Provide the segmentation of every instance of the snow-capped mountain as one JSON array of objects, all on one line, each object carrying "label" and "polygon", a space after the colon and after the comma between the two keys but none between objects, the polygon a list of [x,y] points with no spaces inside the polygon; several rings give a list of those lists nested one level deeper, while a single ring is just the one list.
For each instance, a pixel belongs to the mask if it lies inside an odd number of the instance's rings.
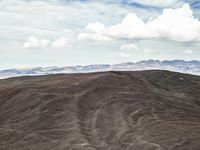
[{"label": "snow-capped mountain", "polygon": [[163,61],[155,60],[147,60],[145,61],[141,61],[133,63],[134,62],[129,62],[112,65],[106,64],[91,65],[85,66],[76,66],[56,67],[40,67],[25,69],[14,69],[4,70],[0,71],[0,78],[14,77],[17,76],[38,75],[54,74],[63,73],[83,73],[90,72],[111,71],[126,71],[147,70],[151,70],[155,69],[162,70],[167,70],[185,73],[195,74],[196,75],[200,75],[200,61],[192,60],[194,61],[174,60],[171,61],[167,60]]}]

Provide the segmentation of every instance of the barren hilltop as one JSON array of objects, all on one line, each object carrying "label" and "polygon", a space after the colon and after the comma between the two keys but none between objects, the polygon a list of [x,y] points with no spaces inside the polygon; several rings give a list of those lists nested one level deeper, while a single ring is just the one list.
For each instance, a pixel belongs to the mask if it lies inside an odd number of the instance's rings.
[{"label": "barren hilltop", "polygon": [[173,72],[156,70],[158,71],[120,72],[114,71],[109,72],[78,74],[68,74],[52,75],[32,77],[20,77],[0,80],[0,149],[3,150],[199,150],[200,146],[200,77],[191,75]]}]

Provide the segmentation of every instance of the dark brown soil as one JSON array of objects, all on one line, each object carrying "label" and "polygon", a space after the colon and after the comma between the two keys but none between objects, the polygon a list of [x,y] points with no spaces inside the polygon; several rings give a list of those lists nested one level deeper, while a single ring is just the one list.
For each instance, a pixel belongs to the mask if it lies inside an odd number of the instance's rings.
[{"label": "dark brown soil", "polygon": [[166,71],[117,72],[110,72],[83,74],[55,75],[32,77],[22,77],[0,80],[0,150],[200,150],[200,77],[172,72]]}]

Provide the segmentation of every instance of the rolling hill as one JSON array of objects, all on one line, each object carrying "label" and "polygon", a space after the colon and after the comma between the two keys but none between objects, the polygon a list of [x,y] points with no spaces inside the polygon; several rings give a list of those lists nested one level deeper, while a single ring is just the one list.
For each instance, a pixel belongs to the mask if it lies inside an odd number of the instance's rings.
[{"label": "rolling hill", "polygon": [[157,70],[149,71],[122,72],[116,71],[94,73],[74,74],[64,74],[28,77],[19,77],[0,80],[0,149],[3,150],[199,150],[200,146],[200,77],[192,75],[174,72]]}]

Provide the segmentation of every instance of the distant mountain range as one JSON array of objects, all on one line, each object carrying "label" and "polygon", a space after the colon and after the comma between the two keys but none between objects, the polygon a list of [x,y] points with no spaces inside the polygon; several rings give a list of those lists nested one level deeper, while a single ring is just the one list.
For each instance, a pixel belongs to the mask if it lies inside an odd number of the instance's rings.
[{"label": "distant mountain range", "polygon": [[147,70],[167,70],[179,72],[183,73],[187,73],[191,74],[200,75],[200,61],[195,60],[191,61],[177,60],[167,60],[163,61],[155,60],[144,60],[146,61],[141,61],[133,63],[134,62],[129,62],[111,65],[107,64],[100,64],[84,66],[76,66],[56,67],[40,67],[24,69],[12,69],[4,70],[0,71],[0,78],[14,77],[19,76],[40,75],[52,74],[67,73],[80,73],[93,72],[112,71],[110,70],[117,71],[126,71]]}]

